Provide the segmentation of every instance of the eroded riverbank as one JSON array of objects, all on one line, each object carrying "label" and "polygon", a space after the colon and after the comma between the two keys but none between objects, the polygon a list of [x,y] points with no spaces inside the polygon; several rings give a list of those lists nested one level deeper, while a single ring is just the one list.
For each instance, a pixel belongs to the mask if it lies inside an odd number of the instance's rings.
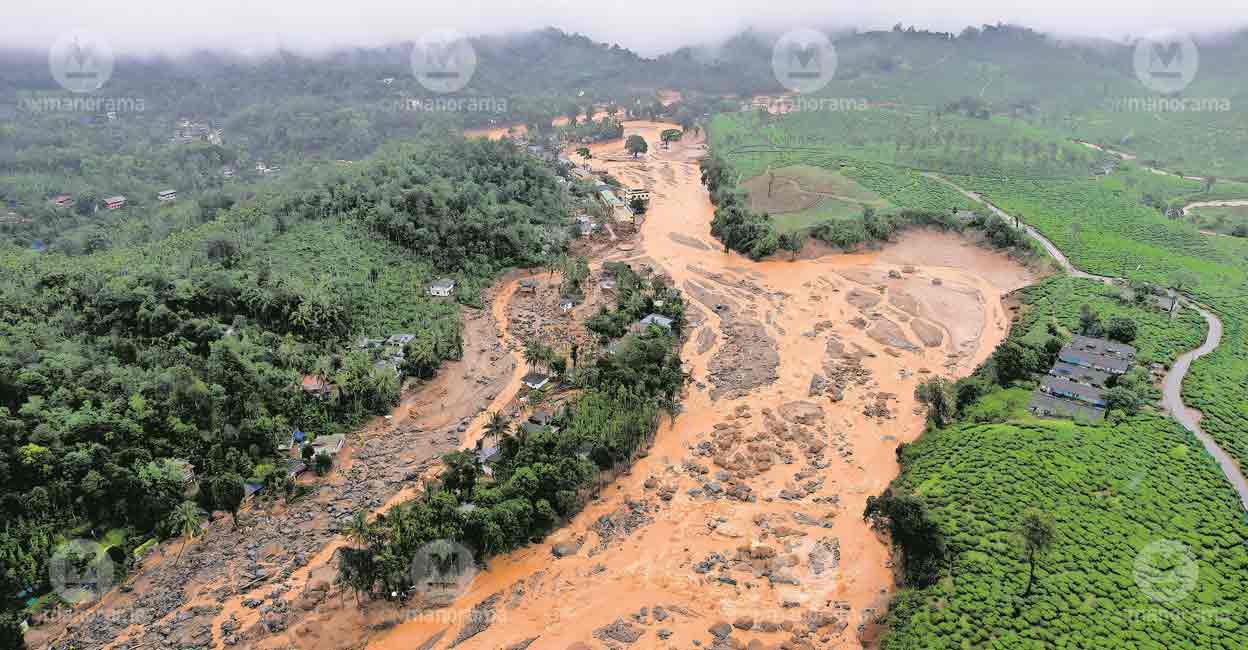
[{"label": "eroded riverbank", "polygon": [[722,250],[708,233],[713,210],[698,175],[702,144],[692,139],[661,149],[656,135],[668,124],[630,121],[625,129],[657,144],[637,160],[622,152],[620,141],[596,146],[592,163],[629,185],[650,188],[653,199],[634,258],[666,273],[688,296],[691,333],[682,354],[692,378],[680,415],[664,423],[650,451],[565,527],[543,542],[494,560],[445,616],[420,615],[375,636],[371,646],[379,649],[444,648],[463,634],[465,622],[454,617],[486,602],[494,622],[461,641],[458,648],[688,647],[695,638],[710,647],[719,634],[772,646],[798,635],[825,647],[857,648],[872,640],[869,620],[885,606],[893,588],[889,549],[860,518],[866,497],[879,493],[897,474],[895,446],[920,434],[923,418],[913,397],[914,385],[929,375],[967,375],[1004,337],[1010,320],[1001,296],[1031,280],[1030,273],[1001,256],[972,246],[953,235],[917,232],[881,252],[755,263]]}]

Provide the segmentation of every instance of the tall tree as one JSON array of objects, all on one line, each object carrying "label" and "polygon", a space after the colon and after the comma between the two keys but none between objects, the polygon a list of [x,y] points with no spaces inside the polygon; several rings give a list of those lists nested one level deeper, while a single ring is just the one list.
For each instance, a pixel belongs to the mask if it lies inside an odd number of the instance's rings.
[{"label": "tall tree", "polygon": [[642,136],[636,134],[628,136],[625,143],[625,149],[635,158],[640,154],[648,152],[648,145]]},{"label": "tall tree", "polygon": [[354,544],[357,548],[366,548],[371,545],[372,537],[372,527],[367,517],[367,512],[363,510],[357,510],[345,529],[345,535],[350,542]]},{"label": "tall tree", "polygon": [[199,534],[203,518],[202,510],[192,501],[183,501],[173,512],[170,516],[170,528],[184,538],[184,542],[175,561],[175,565],[179,563],[182,555],[189,541]]},{"label": "tall tree", "polygon": [[1021,540],[1025,558],[1029,566],[1029,574],[1026,588],[1022,595],[1024,599],[1029,596],[1034,586],[1035,578],[1035,569],[1039,558],[1050,550],[1055,540],[1056,534],[1056,529],[1054,517],[1035,508],[1029,508],[1025,511],[1017,532]]},{"label": "tall tree", "polygon": [[0,612],[0,648],[7,650],[26,650],[27,646],[21,628],[21,622],[19,617],[16,613],[10,612]]},{"label": "tall tree", "polygon": [[506,435],[511,427],[507,417],[497,411],[491,413],[484,429],[484,434],[487,438],[500,439]]},{"label": "tall tree", "polygon": [[245,489],[244,482],[241,476],[233,472],[213,477],[210,490],[215,507],[230,512],[234,527],[238,526],[237,514],[245,497]]},{"label": "tall tree", "polygon": [[954,418],[956,406],[951,384],[944,377],[933,377],[915,386],[915,399],[927,407],[929,420],[937,427],[943,426]]}]

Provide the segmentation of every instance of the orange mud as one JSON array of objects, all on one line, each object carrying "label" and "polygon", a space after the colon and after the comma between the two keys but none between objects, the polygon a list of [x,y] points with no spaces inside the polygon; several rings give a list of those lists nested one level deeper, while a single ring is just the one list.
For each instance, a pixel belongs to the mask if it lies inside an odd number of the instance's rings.
[{"label": "orange mud", "polygon": [[[501,591],[493,624],[455,647],[471,650],[503,648],[537,636],[532,648],[563,650],[580,641],[595,649],[607,646],[593,635],[599,628],[656,605],[668,609],[666,621],[646,620],[637,648],[687,648],[695,638],[710,646],[709,625],[746,616],[775,623],[799,620],[804,612],[834,612],[847,625],[823,627],[815,638],[829,638],[819,647],[858,648],[871,645],[874,620],[895,588],[889,547],[860,517],[867,497],[880,493],[897,474],[896,445],[916,438],[924,426],[913,395],[916,383],[931,375],[966,376],[1004,338],[1009,321],[1002,295],[1031,281],[1029,272],[1001,255],[977,248],[952,235],[918,231],[879,252],[754,262],[721,247],[708,233],[713,212],[696,163],[705,150],[702,141],[690,137],[666,150],[656,144],[664,123],[628,122],[625,134],[639,133],[651,143],[650,152],[633,160],[618,141],[594,146],[591,164],[630,185],[650,187],[653,199],[633,259],[654,264],[686,292],[690,324],[682,355],[692,379],[680,413],[662,424],[652,448],[562,529],[543,542],[493,560],[449,609],[432,612],[396,612],[390,604],[380,604],[398,624],[372,636],[374,650],[446,649],[475,604]],[[769,435],[792,434],[827,443],[823,468],[799,477],[793,473],[812,468],[805,457],[745,474],[753,500],[689,495],[722,469],[709,457],[693,453],[699,442],[717,441],[715,425],[738,428],[751,441],[770,444]],[[779,359],[775,381],[712,398],[716,385],[712,360],[731,349],[729,321],[760,324],[764,339],[745,340],[745,347],[773,347]],[[860,382],[846,385],[842,401],[807,394],[813,376],[829,367],[825,353],[833,336],[847,349],[862,351]],[[731,561],[740,546],[766,546],[790,561],[785,573],[795,580],[773,582],[737,568],[698,573],[694,567],[716,552]],[[625,499],[644,503],[650,521],[603,544],[594,524],[629,509]],[[839,541],[839,561],[817,570],[809,559],[816,543]],[[733,632],[734,639],[777,645],[790,635],[757,629]],[[554,545],[582,541],[576,554],[557,560]],[[912,325],[922,318],[929,342],[936,331],[940,342],[926,346]],[[709,466],[710,475],[696,479],[686,463]],[[886,417],[864,415],[864,407],[884,404]],[[779,496],[808,483],[799,499]],[[446,634],[434,644],[422,645],[440,632]],[[813,527],[794,515],[820,520]],[[655,487],[672,495],[663,501]],[[661,641],[660,627],[672,633]]]},{"label": "orange mud", "polygon": [[[470,139],[475,138],[484,138],[495,140],[512,135],[521,136],[527,134],[527,128],[523,123],[503,126],[467,129],[463,131],[463,136]],[[552,119],[552,127],[563,127],[569,124],[568,116],[560,116]],[[594,121],[600,121],[610,114],[604,110],[598,110],[594,116]],[[622,110],[616,113],[615,117],[622,117]],[[577,120],[583,120],[585,115],[580,115]]]}]

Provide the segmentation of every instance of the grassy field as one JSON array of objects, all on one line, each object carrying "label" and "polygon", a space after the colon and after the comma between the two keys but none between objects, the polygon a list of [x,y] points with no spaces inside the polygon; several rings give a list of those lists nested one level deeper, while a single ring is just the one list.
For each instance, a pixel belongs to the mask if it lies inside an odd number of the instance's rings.
[{"label": "grassy field", "polygon": [[864,205],[827,197],[819,199],[813,207],[801,211],[771,215],[772,220],[775,224],[778,232],[783,233],[804,231],[816,225],[830,221],[862,218]]},{"label": "grassy field", "polygon": [[794,165],[768,171],[741,184],[749,194],[753,211],[769,213],[779,232],[798,232],[825,221],[860,217],[866,207],[879,211],[887,211],[892,207],[890,203],[836,170],[810,165]]}]

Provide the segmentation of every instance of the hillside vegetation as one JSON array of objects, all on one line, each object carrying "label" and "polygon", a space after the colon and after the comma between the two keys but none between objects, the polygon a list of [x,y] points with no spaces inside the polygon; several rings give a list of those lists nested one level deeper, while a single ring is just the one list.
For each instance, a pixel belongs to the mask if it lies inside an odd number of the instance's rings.
[{"label": "hillside vegetation", "polygon": [[[0,511],[6,524],[0,534],[0,555],[10,569],[0,574],[4,595],[47,591],[45,563],[56,540],[93,530],[120,529],[120,547],[127,552],[150,536],[180,533],[171,516],[187,491],[205,509],[237,510],[237,502],[221,501],[218,485],[240,485],[245,478],[279,488],[286,474],[276,447],[297,429],[313,436],[345,431],[369,415],[387,413],[399,398],[399,376],[350,344],[362,336],[416,335],[404,350],[399,372],[428,378],[442,360],[461,354],[460,309],[453,301],[428,298],[424,288],[442,274],[459,279],[458,299],[477,302],[479,288],[506,266],[537,264],[563,250],[569,217],[551,171],[506,143],[447,139],[392,147],[363,163],[325,177],[286,180],[267,193],[223,210],[207,222],[146,243],[78,256],[5,247],[0,254]],[[311,374],[334,386],[324,401],[300,389],[301,376]]]},{"label": "hillside vegetation", "polygon": [[[1022,410],[1028,392],[1010,386],[1031,386],[1031,373],[1043,372],[1049,359],[1039,358],[1020,379],[1012,379],[1014,349],[1042,357],[1051,332],[1078,331],[1084,305],[1103,319],[1126,316],[1137,323],[1140,361],[1165,362],[1200,338],[1204,328],[1199,318],[1167,319],[1157,307],[1125,299],[1105,285],[1059,277],[1022,290],[1023,314],[1004,345],[975,375],[954,385],[958,414],[944,426],[932,425],[917,442],[901,449],[902,472],[885,497],[908,502],[936,527],[927,544],[905,547],[905,576],[925,568],[894,600],[882,648],[1043,647],[1116,648],[1234,648],[1247,643],[1244,568],[1248,566],[1248,523],[1231,488],[1195,439],[1158,410],[1148,407],[1136,415],[1116,414],[1100,425],[1036,419]],[[1052,521],[1052,543],[1037,556],[1032,587],[1028,556],[1020,534],[1025,517],[1034,512]]]}]

